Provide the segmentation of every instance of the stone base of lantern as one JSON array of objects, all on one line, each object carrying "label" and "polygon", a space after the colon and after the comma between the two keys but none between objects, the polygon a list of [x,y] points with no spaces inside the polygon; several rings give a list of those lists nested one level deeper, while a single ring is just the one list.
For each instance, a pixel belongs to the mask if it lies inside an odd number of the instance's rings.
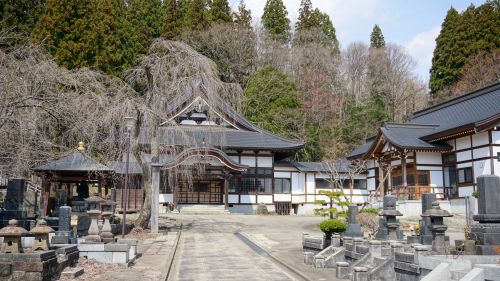
[{"label": "stone base of lantern", "polygon": [[102,243],[101,238],[99,235],[88,235],[84,237],[85,241],[85,244],[91,244]]},{"label": "stone base of lantern", "polygon": [[102,239],[102,242],[107,243],[111,243],[115,242],[115,240],[114,235],[110,232],[102,232],[100,235]]}]

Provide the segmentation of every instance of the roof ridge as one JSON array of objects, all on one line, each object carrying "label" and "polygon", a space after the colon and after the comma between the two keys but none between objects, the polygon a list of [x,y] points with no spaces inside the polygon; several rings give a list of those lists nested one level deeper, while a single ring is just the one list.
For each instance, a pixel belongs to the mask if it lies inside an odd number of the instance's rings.
[{"label": "roof ridge", "polygon": [[403,123],[391,123],[387,122],[389,123],[385,123],[383,127],[389,129],[389,127],[396,128],[436,128],[440,126],[441,125],[433,124],[421,124]]},{"label": "roof ridge", "polygon": [[442,109],[477,97],[486,94],[490,93],[496,90],[500,89],[500,81],[498,81],[482,87],[481,87],[463,95],[458,96],[448,100],[429,107],[418,111],[414,112],[411,119],[425,115]]}]

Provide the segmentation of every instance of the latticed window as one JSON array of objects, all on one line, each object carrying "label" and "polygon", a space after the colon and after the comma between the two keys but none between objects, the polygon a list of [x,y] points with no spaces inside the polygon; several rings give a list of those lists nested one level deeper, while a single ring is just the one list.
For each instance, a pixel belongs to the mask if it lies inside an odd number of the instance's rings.
[{"label": "latticed window", "polygon": [[288,178],[275,178],[274,181],[275,189],[275,193],[291,193],[291,180]]}]

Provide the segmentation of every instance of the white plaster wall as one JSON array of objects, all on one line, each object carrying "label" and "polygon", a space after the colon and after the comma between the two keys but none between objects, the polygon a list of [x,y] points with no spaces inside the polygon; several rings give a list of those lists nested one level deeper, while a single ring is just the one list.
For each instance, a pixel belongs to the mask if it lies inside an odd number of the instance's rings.
[{"label": "white plaster wall", "polygon": [[473,188],[473,186],[462,186],[464,187],[459,187],[459,196],[462,197],[468,196],[472,196]]},{"label": "white plaster wall", "polygon": [[229,155],[228,157],[233,161],[236,163],[239,163],[239,156],[235,155]]},{"label": "white plaster wall", "polygon": [[241,162],[240,164],[249,166],[250,167],[255,167],[255,157],[253,156],[241,156]]},{"label": "white plaster wall", "polygon": [[488,159],[486,160],[474,161],[473,164],[473,172],[474,182],[477,182],[477,177],[487,174],[487,175],[491,174],[491,169],[490,160]]},{"label": "white plaster wall", "polygon": [[299,196],[292,196],[292,203],[304,203],[306,200],[305,196],[303,195]]},{"label": "white plaster wall", "polygon": [[417,165],[417,170],[421,170],[438,171],[442,171],[442,167],[432,166],[425,166]]},{"label": "white plaster wall", "polygon": [[477,146],[489,144],[489,136],[488,132],[483,132],[476,134],[472,135],[472,146]]},{"label": "white plaster wall", "polygon": [[273,196],[271,195],[258,195],[257,201],[260,205],[260,203],[271,204],[273,203]]},{"label": "white plaster wall", "polygon": [[292,175],[291,179],[291,183],[292,193],[299,194],[303,194],[304,192],[303,188],[300,188],[300,184],[299,173],[297,173],[293,172]]},{"label": "white plaster wall", "polygon": [[305,173],[298,173],[297,179],[298,183],[297,188],[298,186],[298,193],[304,194],[305,192]]},{"label": "white plaster wall", "polygon": [[489,157],[490,155],[489,147],[481,147],[483,148],[474,149],[473,151],[473,155],[474,159],[482,158],[485,157]]},{"label": "white plaster wall", "polygon": [[367,186],[368,190],[375,190],[376,188],[376,178],[370,178],[368,179],[367,180]]},{"label": "white plaster wall", "polygon": [[433,164],[442,164],[442,157],[441,153],[435,152],[417,152],[417,157],[416,155],[417,163],[418,165]]},{"label": "white plaster wall", "polygon": [[271,157],[264,157],[260,156],[258,157],[257,158],[257,163],[258,167],[272,167],[273,165],[273,158]]},{"label": "white plaster wall", "polygon": [[457,162],[471,160],[472,158],[472,154],[470,150],[466,150],[468,151],[457,152],[456,154],[457,158]]},{"label": "white plaster wall", "polygon": [[170,194],[159,194],[159,203],[166,203],[173,202],[173,194],[169,193]]},{"label": "white plaster wall", "polygon": [[277,202],[290,202],[292,201],[291,194],[274,194],[274,201]]},{"label": "white plaster wall", "polygon": [[369,168],[367,177],[374,177],[375,175],[375,168],[371,169],[370,170]]},{"label": "white plaster wall", "polygon": [[395,161],[391,161],[391,165],[393,166],[397,166],[401,165],[401,161],[399,160],[393,160]]},{"label": "white plaster wall", "polygon": [[256,195],[240,195],[241,204],[242,203],[251,203],[255,204],[256,202]]},{"label": "white plaster wall", "polygon": [[443,178],[443,174],[441,170],[437,171],[430,171],[430,184],[435,185],[440,187],[444,186]]},{"label": "white plaster wall", "polygon": [[[498,176],[500,176],[500,161],[498,161],[497,156],[499,152],[500,154],[500,147],[496,146],[494,146],[493,148],[493,152],[494,162],[493,160],[494,166],[494,174]],[[496,140],[499,141],[500,143],[500,140]]]},{"label": "white plaster wall", "polygon": [[500,131],[492,131],[492,140],[494,144],[500,144]]},{"label": "white plaster wall", "polygon": [[472,167],[472,162],[467,162],[469,163],[463,163],[457,164],[457,169],[461,168]]},{"label": "white plaster wall", "polygon": [[455,141],[452,139],[444,142],[446,143],[452,147],[452,150],[455,150]]},{"label": "white plaster wall", "polygon": [[307,173],[306,178],[306,193],[308,194],[307,199],[308,202],[314,202],[315,198],[314,194],[316,193],[315,186],[315,179],[314,174],[310,173]]},{"label": "white plaster wall", "polygon": [[277,178],[291,178],[291,173],[289,172],[274,172],[274,177]]},{"label": "white plaster wall", "polygon": [[471,147],[470,136],[464,136],[466,137],[458,138],[456,140],[456,150],[459,150],[469,148]]},{"label": "white plaster wall", "polygon": [[238,196],[240,195],[233,195],[229,194],[228,197],[228,203],[232,204],[237,203],[238,203]]}]

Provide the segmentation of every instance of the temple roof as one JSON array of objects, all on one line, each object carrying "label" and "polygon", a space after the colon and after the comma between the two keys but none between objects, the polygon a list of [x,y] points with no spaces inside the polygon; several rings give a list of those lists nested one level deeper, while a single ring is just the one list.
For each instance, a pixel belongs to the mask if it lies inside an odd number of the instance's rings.
[{"label": "temple roof", "polygon": [[499,82],[456,98],[414,113],[410,121],[404,124],[390,123],[384,123],[379,129],[377,135],[369,138],[365,144],[357,148],[346,157],[350,158],[354,158],[362,156],[369,157],[377,150],[381,150],[385,142],[389,143],[397,149],[410,150],[441,151],[447,151],[453,148],[442,141],[454,137],[465,132],[478,132],[489,128],[500,122],[500,82]]},{"label": "temple roof", "polygon": [[98,162],[83,152],[76,150],[69,154],[58,159],[54,161],[40,166],[32,170],[39,172],[51,171],[54,172],[60,171],[63,172],[111,172],[114,170]]}]

